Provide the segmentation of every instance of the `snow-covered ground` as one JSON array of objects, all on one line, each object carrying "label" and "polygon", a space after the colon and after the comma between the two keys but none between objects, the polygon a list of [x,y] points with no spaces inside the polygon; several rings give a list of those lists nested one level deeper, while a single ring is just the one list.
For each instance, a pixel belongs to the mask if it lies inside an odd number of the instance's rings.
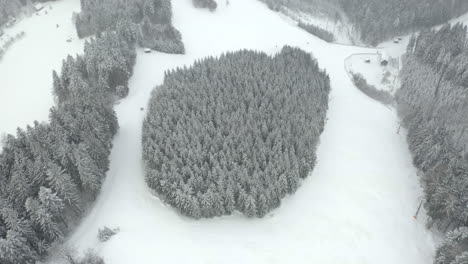
[{"label": "snow-covered ground", "polygon": [[[381,66],[381,60],[382,56],[376,53],[378,52],[382,52],[382,50],[375,50],[375,53],[361,54],[355,54],[351,56],[345,60],[345,66],[348,72],[353,73],[361,74],[366,80],[368,84],[373,85],[376,89],[380,90],[384,90],[394,94],[400,86],[399,77],[399,70],[398,66],[393,65]],[[367,62],[368,59],[371,62]]]},{"label": "snow-covered ground", "polygon": [[[62,61],[69,54],[81,53],[83,49],[83,41],[77,40],[74,26],[72,22],[72,13],[80,10],[80,2],[75,0],[64,0],[44,3],[45,8],[37,15],[34,13],[31,17],[25,17],[12,27],[5,29],[4,35],[0,40],[0,45],[9,37],[24,31],[26,35],[11,46],[0,61],[0,135],[7,133],[15,133],[18,126],[24,128],[35,120],[44,121],[48,119],[49,108],[53,105],[52,86],[52,70],[60,70]],[[70,37],[74,38],[69,44],[66,40]]]},{"label": "snow-covered ground", "polygon": [[[231,0],[229,7],[221,0],[215,13],[193,8],[190,0],[174,0],[173,5],[175,26],[181,31],[186,48],[187,55],[172,55],[157,53],[146,54],[139,50],[134,74],[130,82],[131,93],[116,106],[120,129],[114,140],[110,168],[101,193],[95,205],[69,239],[68,244],[81,250],[96,248],[108,264],[199,263],[266,263],[333,263],[362,264],[389,263],[430,264],[434,249],[433,235],[425,229],[425,215],[423,211],[417,220],[412,219],[422,194],[406,143],[404,132],[397,134],[398,119],[394,112],[364,95],[353,86],[345,71],[344,60],[352,54],[376,51],[362,48],[329,44],[314,37],[288,22],[256,0]],[[152,89],[163,82],[164,71],[179,66],[188,65],[205,56],[242,49],[254,49],[273,54],[286,44],[297,46],[312,53],[330,74],[332,89],[327,123],[318,150],[318,165],[296,193],[283,200],[281,207],[262,219],[249,219],[238,215],[198,221],[182,217],[151,194],[145,184],[142,160],[141,129],[146,107]],[[103,226],[120,227],[121,232],[105,243],[97,242],[97,230]]]}]

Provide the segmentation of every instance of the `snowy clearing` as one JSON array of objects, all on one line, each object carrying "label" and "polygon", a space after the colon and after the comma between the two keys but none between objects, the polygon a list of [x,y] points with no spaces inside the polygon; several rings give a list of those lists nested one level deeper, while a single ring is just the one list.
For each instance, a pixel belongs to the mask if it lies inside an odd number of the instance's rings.
[{"label": "snowy clearing", "polygon": [[393,95],[400,86],[399,79],[399,69],[394,67],[390,65],[384,66],[381,65],[381,60],[382,56],[376,53],[370,53],[368,54],[355,54],[350,57],[346,59],[345,64],[347,71],[360,74],[365,78],[368,84],[375,86],[379,90],[389,91]]},{"label": "snowy clearing", "polygon": [[[111,158],[111,166],[101,193],[95,205],[67,243],[81,250],[91,247],[98,249],[108,264],[149,263],[356,263],[403,263],[430,263],[434,250],[432,234],[426,230],[424,212],[420,213],[418,220],[412,219],[422,194],[406,143],[404,132],[397,134],[398,118],[394,112],[369,98],[354,87],[344,69],[344,59],[355,53],[369,53],[370,49],[329,44],[316,38],[292,25],[260,3],[254,0],[233,0],[228,7],[222,2],[215,13],[193,8],[190,0],[173,1],[174,25],[181,31],[187,51],[187,55],[147,54],[139,50],[134,74],[130,82],[130,94],[116,106],[121,129],[115,138]],[[328,120],[318,150],[318,163],[314,171],[304,182],[296,194],[283,200],[281,207],[263,219],[249,219],[238,215],[197,221],[179,216],[173,209],[167,207],[151,194],[144,181],[141,142],[141,128],[147,103],[152,89],[163,82],[164,71],[178,66],[189,65],[202,57],[240,49],[257,49],[273,54],[285,44],[296,46],[311,52],[330,75],[332,88]],[[105,243],[98,242],[97,231],[104,226],[120,227],[120,232]]]},{"label": "snowy clearing", "polygon": [[[74,55],[82,52],[84,42],[77,39],[74,25],[72,21],[72,13],[80,10],[80,1],[61,1],[44,3],[44,9],[40,11],[38,15],[34,14],[21,20],[12,27],[6,29],[0,41],[1,44],[9,36],[13,36],[23,31],[26,35],[11,46],[0,61],[0,98],[2,98],[0,121],[0,135],[7,133],[15,133],[17,127],[25,128],[27,124],[31,125],[34,120],[47,121],[50,108],[53,104],[52,87],[52,69],[60,71],[61,63],[69,54]],[[70,43],[65,40],[72,38]]]}]

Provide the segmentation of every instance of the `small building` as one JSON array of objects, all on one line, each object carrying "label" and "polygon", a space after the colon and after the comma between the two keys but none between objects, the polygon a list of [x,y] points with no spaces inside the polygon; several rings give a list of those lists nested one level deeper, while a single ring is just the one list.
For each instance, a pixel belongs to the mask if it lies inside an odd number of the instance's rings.
[{"label": "small building", "polygon": [[389,58],[385,52],[386,51],[377,51],[378,58],[380,62],[381,66],[387,66],[389,62]]},{"label": "small building", "polygon": [[145,48],[144,51],[146,53],[151,53],[151,49],[147,48]]},{"label": "small building", "polygon": [[397,43],[398,45],[399,41],[398,39],[394,39],[393,41],[396,45]]},{"label": "small building", "polygon": [[371,59],[370,58],[366,58],[365,61],[366,63],[370,63],[371,61]]},{"label": "small building", "polygon": [[40,3],[39,3],[35,5],[34,8],[34,9],[36,12],[42,10],[44,8],[42,4]]}]

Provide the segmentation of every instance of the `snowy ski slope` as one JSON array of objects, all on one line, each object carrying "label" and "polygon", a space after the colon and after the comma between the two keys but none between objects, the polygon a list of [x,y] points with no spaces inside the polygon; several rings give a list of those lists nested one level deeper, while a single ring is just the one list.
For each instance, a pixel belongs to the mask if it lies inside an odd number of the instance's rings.
[{"label": "snowy ski slope", "polygon": [[[38,15],[34,14],[30,17],[24,18],[13,27],[5,30],[4,35],[0,39],[0,45],[9,36],[13,36],[24,31],[26,36],[13,44],[7,51],[4,57],[0,61],[0,114],[0,135],[6,133],[15,134],[17,127],[24,128],[28,125],[32,125],[34,120],[47,121],[50,108],[53,104],[52,87],[52,70],[60,70],[62,61],[69,54],[73,56],[77,53],[82,53],[84,41],[80,40],[76,37],[75,28],[72,22],[72,13],[80,11],[80,4],[78,0],[65,0],[61,1],[44,3],[45,8]],[[67,42],[67,38],[72,38],[72,42]]]},{"label": "snowy ski slope", "polygon": [[[433,236],[424,227],[424,211],[417,220],[412,219],[422,194],[405,140],[404,131],[397,135],[398,119],[393,111],[370,99],[353,87],[344,69],[344,59],[353,53],[370,52],[363,48],[328,44],[295,27],[255,0],[233,0],[228,7],[224,1],[218,1],[219,7],[215,13],[193,8],[190,0],[173,0],[174,24],[181,31],[187,51],[187,55],[146,54],[139,50],[134,74],[130,82],[130,94],[116,106],[121,129],[115,138],[111,158],[111,166],[101,193],[94,207],[69,239],[68,244],[83,250],[90,247],[98,249],[108,264],[199,263],[250,263],[254,264],[289,263],[303,263],[392,264],[397,263],[420,264],[430,263],[434,250]],[[146,187],[141,156],[141,127],[145,112],[139,109],[146,106],[152,89],[163,82],[164,71],[178,66],[189,65],[202,57],[246,48],[260,50],[273,54],[286,44],[296,46],[311,52],[330,75],[332,86],[328,119],[318,150],[318,163],[314,171],[304,182],[296,194],[283,200],[282,206],[263,219],[248,219],[238,215],[197,221],[182,217],[155,198]],[[120,227],[121,232],[105,243],[99,243],[96,236],[98,229],[104,226]]]}]

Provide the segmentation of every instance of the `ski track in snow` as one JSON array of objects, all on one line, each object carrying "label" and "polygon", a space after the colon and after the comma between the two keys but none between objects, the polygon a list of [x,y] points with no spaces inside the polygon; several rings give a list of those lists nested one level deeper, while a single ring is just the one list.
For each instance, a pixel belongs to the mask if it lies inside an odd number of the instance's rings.
[{"label": "ski track in snow", "polygon": [[[114,140],[110,168],[101,193],[95,205],[71,237],[68,243],[83,251],[90,247],[98,249],[108,264],[192,263],[336,263],[359,264],[430,263],[434,252],[434,243],[431,233],[425,229],[424,211],[416,221],[413,217],[422,194],[406,143],[404,132],[397,134],[398,119],[394,112],[362,94],[353,86],[344,69],[344,59],[353,53],[369,52],[369,49],[328,44],[291,25],[258,1],[250,0],[235,0],[228,7],[222,2],[215,13],[193,8],[189,0],[173,0],[174,24],[181,32],[187,51],[186,55],[172,55],[157,53],[146,54],[139,50],[134,74],[130,82],[130,94],[115,107],[121,127]],[[241,49],[253,49],[275,54],[285,44],[299,47],[312,53],[330,75],[332,88],[327,123],[318,148],[318,164],[295,194],[283,199],[281,207],[262,219],[250,219],[237,215],[196,221],[179,215],[153,195],[145,184],[142,159],[141,128],[151,90],[163,82],[164,71],[192,63],[203,57]],[[111,227],[120,227],[121,232],[105,243],[97,242],[97,230],[105,225]]]},{"label": "ski track in snow", "polygon": [[[47,121],[50,107],[54,105],[52,93],[52,69],[60,73],[62,60],[66,58],[69,54],[73,56],[78,53],[82,53],[84,41],[77,38],[72,20],[72,13],[80,11],[80,2],[73,0],[63,0],[61,1],[44,3],[44,7],[39,16],[34,14],[30,17],[24,18],[11,28],[6,29],[1,42],[8,36],[13,36],[24,30],[25,36],[10,47],[0,61],[0,96],[1,100],[0,109],[0,134],[15,134],[17,127],[24,128],[28,125],[33,125],[33,121]],[[71,37],[73,41],[69,43],[65,40]],[[59,23],[59,28],[55,27]]]}]

